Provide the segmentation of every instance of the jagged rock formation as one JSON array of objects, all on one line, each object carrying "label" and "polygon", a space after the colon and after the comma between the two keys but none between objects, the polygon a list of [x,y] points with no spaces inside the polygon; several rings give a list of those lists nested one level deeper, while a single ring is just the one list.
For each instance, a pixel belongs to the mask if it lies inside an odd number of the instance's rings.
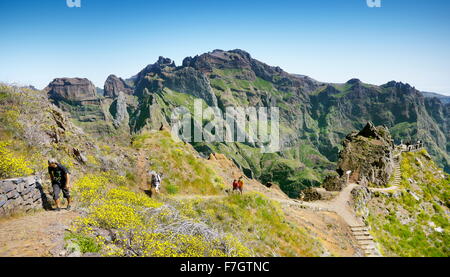
[{"label": "jagged rock formation", "polygon": [[[195,99],[201,99],[207,106],[220,108],[222,112],[228,107],[278,107],[280,111],[280,135],[281,149],[280,153],[260,154],[260,144],[251,142],[239,143],[193,143],[194,147],[205,157],[213,153],[223,153],[245,171],[247,176],[257,178],[264,183],[273,182],[277,184],[292,197],[298,197],[301,190],[322,183],[325,177],[332,173],[339,158],[338,153],[342,149],[341,142],[351,131],[361,129],[369,120],[376,125],[385,125],[391,132],[394,142],[420,140],[425,141],[427,150],[450,173],[450,104],[445,104],[436,98],[427,98],[410,85],[393,81],[381,86],[369,85],[358,79],[352,79],[343,84],[322,83],[302,75],[289,74],[278,67],[270,66],[252,58],[250,54],[241,50],[224,51],[215,50],[209,53],[184,59],[182,65],[177,67],[171,59],[160,57],[156,63],[149,65],[132,78],[126,81],[111,75],[105,85],[105,95],[114,100],[102,104],[109,113],[104,114],[103,119],[116,129],[102,127],[103,132],[125,128],[133,133],[149,129],[158,129],[161,125],[170,126],[171,113],[176,107],[185,106],[192,112],[192,104]],[[132,93],[139,101],[132,108],[128,99],[126,109],[121,101],[116,100],[122,90],[126,96]],[[81,117],[80,113],[72,112],[82,122],[100,122],[102,118],[98,108],[93,116]],[[377,172],[363,172],[366,182],[376,183]],[[120,101],[121,106],[118,115],[114,111]],[[339,185],[334,181],[335,190],[339,190]],[[126,119],[125,108],[130,118]],[[201,123],[195,122],[197,129]]]},{"label": "jagged rock formation", "polygon": [[189,67],[183,67],[177,68],[172,60],[166,58],[160,57],[156,63],[148,66],[142,71],[138,75],[137,81],[138,93],[143,91],[146,87],[149,91],[156,92],[161,92],[164,87],[166,87],[174,91],[184,93],[202,99],[210,106],[217,106],[217,99],[213,92],[206,75],[201,72]]},{"label": "jagged rock formation", "polygon": [[120,92],[121,92],[128,95],[132,95],[133,93],[133,88],[126,83],[123,79],[118,77],[114,75],[110,75],[107,79],[104,85],[104,96],[106,97],[115,98],[119,97]]},{"label": "jagged rock formation", "polygon": [[83,124],[83,129],[89,133],[103,135],[110,133],[114,130],[111,117],[108,112],[109,104],[97,93],[97,89],[92,82],[87,79],[79,78],[57,78],[44,89],[47,93],[50,100],[63,111],[70,113],[73,119]]},{"label": "jagged rock formation", "polygon": [[359,183],[363,185],[373,185],[382,187],[387,183],[394,170],[394,166],[393,155],[394,145],[388,130],[384,127],[375,127],[370,121],[363,130],[358,133],[353,133],[347,136],[343,143],[344,148],[340,155],[337,171],[342,178],[346,178],[346,172],[351,171],[348,182]]}]

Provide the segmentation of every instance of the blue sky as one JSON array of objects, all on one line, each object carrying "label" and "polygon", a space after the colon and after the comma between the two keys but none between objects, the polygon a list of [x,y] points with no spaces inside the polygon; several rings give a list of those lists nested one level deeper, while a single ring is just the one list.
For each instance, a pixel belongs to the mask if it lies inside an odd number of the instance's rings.
[{"label": "blue sky", "polygon": [[155,62],[160,55],[171,58],[178,64],[186,57],[218,49],[228,50],[238,48],[248,51],[254,58],[275,66],[279,66],[289,72],[307,75],[318,80],[332,82],[343,82],[356,77],[367,83],[382,84],[392,80],[407,82],[421,90],[433,91],[450,95],[450,0],[381,0],[382,8],[369,8],[364,0],[279,0],[273,1],[257,0],[168,0],[164,1],[144,0],[81,0],[82,8],[68,8],[65,0],[0,0],[0,81],[30,84],[43,89],[54,77],[87,77],[101,88],[107,76],[112,73],[125,78],[132,76],[148,64]]}]

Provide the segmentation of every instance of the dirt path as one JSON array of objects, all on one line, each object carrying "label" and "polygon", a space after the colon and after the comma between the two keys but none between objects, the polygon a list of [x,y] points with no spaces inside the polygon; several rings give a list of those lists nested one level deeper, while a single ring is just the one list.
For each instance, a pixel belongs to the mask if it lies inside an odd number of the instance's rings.
[{"label": "dirt path", "polygon": [[221,199],[226,197],[229,195],[177,195],[179,196],[173,196],[168,198],[170,199],[174,199],[178,201],[189,200],[199,199],[206,200],[210,200]]},{"label": "dirt path", "polygon": [[352,198],[351,191],[356,188],[360,185],[355,184],[351,184],[344,188],[341,192],[334,200],[330,202],[330,208],[343,218],[349,226],[354,226],[363,225],[363,222],[357,218],[354,212],[351,208],[349,204]]},{"label": "dirt path", "polygon": [[[356,226],[364,224],[356,217],[349,204],[351,197],[351,191],[359,185],[355,184],[350,184],[340,192],[336,198],[330,201],[300,202],[302,201],[287,198],[275,197],[268,197],[271,199],[283,205],[304,209],[308,209],[318,211],[330,212],[334,212],[343,218],[346,223],[350,226]],[[227,195],[209,196],[183,195],[172,197],[177,200],[189,200],[198,198],[206,200],[225,198]]]},{"label": "dirt path", "polygon": [[343,218],[348,225],[353,226],[363,224],[356,216],[350,207],[349,203],[351,199],[351,191],[359,185],[355,184],[350,184],[339,193],[337,197],[332,200],[328,201],[300,202],[302,201],[290,199],[273,199],[283,204],[288,205],[292,207],[297,207],[301,208],[314,210],[319,211],[323,211],[334,212]]},{"label": "dirt path", "polygon": [[75,212],[61,211],[62,212],[44,211],[35,214],[18,218],[4,219],[0,220],[0,257],[45,257],[58,255],[58,253],[64,246],[64,235],[71,222],[79,215]]}]

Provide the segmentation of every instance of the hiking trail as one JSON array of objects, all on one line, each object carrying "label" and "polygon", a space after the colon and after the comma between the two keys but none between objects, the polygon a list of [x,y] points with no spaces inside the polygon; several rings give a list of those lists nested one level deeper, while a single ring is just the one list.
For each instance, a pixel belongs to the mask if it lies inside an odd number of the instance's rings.
[{"label": "hiking trail", "polygon": [[332,200],[326,201],[304,202],[294,200],[278,199],[279,202],[290,207],[296,207],[304,209],[311,209],[317,211],[324,211],[333,212],[340,216],[347,224],[350,228],[354,237],[358,243],[359,247],[363,250],[365,257],[381,257],[381,255],[377,249],[374,239],[369,232],[369,227],[364,224],[355,214],[350,205],[352,197],[351,192],[360,185],[355,184],[349,184]]},{"label": "hiking trail", "polygon": [[64,247],[64,236],[66,231],[70,224],[79,214],[75,212],[63,210],[59,212],[51,211],[46,211],[38,212],[34,214],[16,218],[6,218],[0,220],[0,257],[45,257],[58,256]]}]

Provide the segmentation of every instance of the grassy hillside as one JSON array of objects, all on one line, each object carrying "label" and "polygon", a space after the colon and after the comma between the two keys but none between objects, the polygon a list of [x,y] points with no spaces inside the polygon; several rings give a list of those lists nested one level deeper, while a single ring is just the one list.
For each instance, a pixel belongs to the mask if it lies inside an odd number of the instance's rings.
[{"label": "grassy hillside", "polygon": [[[75,209],[82,213],[66,236],[66,250],[87,253],[95,252],[103,256],[149,256],[153,257],[234,256],[318,256],[325,252],[320,243],[303,229],[287,221],[283,211],[264,195],[253,193],[229,196],[224,193],[226,185],[223,179],[207,161],[201,157],[191,145],[175,141],[168,131],[143,132],[134,136],[130,143],[125,136],[113,138],[96,138],[75,125],[79,123],[47,101],[46,93],[2,86],[0,92],[0,178],[5,178],[37,174],[42,174],[49,200],[51,191],[46,171],[48,157],[54,157],[69,168],[72,174]],[[164,175],[162,195],[155,200],[150,198],[139,189],[141,173],[148,170],[154,170]],[[79,150],[82,156],[77,155],[75,149]],[[172,92],[175,102],[177,94]],[[227,180],[234,178],[231,173]]]},{"label": "grassy hillside", "polygon": [[167,131],[161,131],[159,132],[150,132],[137,135],[133,138],[133,147],[144,152],[148,162],[148,168],[164,175],[164,191],[170,194],[186,194],[215,195],[222,191],[225,187],[224,182],[205,162],[191,146],[182,142],[176,142],[172,137],[171,133]]},{"label": "grassy hillside", "polygon": [[373,230],[373,234],[380,245],[382,253],[386,256],[403,256],[407,257],[424,256],[430,257],[434,256],[445,257],[450,256],[450,226],[449,222],[450,192],[450,176],[444,173],[431,159],[427,152],[425,150],[415,153],[404,153],[402,157],[401,168],[402,173],[401,192],[397,194],[379,194],[369,202],[370,213],[368,221]]},{"label": "grassy hillside", "polygon": [[320,256],[324,251],[323,247],[316,238],[313,237],[303,229],[287,221],[285,216],[278,204],[272,201],[263,195],[258,193],[249,193],[242,196],[238,195],[234,195],[222,198],[211,199],[205,200],[200,198],[182,201],[179,205],[180,209],[185,215],[194,220],[202,220],[209,225],[214,226],[228,233],[233,234],[240,239],[244,245],[250,249],[255,256],[285,256],[296,257],[300,256],[305,257]]}]

